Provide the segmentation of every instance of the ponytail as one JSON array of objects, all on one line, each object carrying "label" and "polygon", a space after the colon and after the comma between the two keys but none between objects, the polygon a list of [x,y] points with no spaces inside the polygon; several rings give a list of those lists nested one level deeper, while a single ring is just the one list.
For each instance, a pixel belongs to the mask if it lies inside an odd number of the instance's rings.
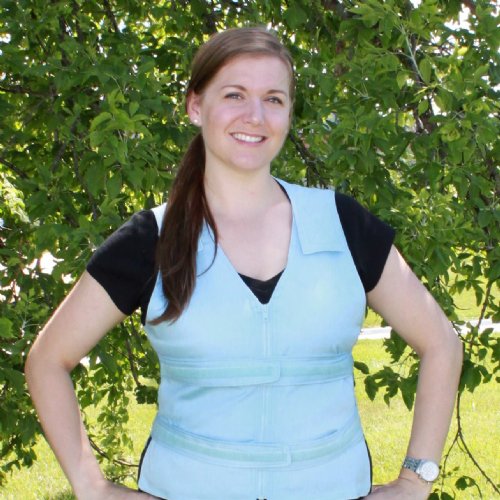
[{"label": "ponytail", "polygon": [[164,216],[156,251],[156,264],[161,274],[163,292],[168,302],[166,309],[161,316],[150,322],[155,325],[165,321],[176,321],[188,304],[194,289],[196,278],[196,260],[198,245],[198,240],[205,221],[212,230],[217,244],[217,234],[214,220],[207,203],[204,187],[205,155],[203,136],[199,132],[191,142],[182,160],[169,196],[168,206]]}]

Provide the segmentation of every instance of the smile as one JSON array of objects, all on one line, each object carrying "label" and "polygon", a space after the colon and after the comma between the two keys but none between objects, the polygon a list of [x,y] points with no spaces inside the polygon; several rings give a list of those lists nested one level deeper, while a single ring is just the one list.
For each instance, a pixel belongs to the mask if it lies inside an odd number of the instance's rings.
[{"label": "smile", "polygon": [[261,136],[252,136],[240,133],[233,133],[235,134],[231,134],[233,138],[237,139],[237,140],[249,143],[257,143],[261,142],[265,140],[265,137]]}]

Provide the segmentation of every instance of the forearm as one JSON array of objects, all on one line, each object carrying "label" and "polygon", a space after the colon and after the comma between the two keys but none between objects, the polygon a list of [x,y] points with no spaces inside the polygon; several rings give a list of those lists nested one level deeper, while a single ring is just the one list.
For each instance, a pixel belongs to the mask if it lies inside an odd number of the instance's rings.
[{"label": "forearm", "polygon": [[462,347],[460,341],[457,339],[450,342],[440,351],[431,351],[422,355],[421,360],[411,435],[407,454],[412,457],[429,459],[439,463],[441,458],[453,411],[462,363]]},{"label": "forearm", "polygon": [[68,371],[63,367],[49,360],[38,359],[32,355],[26,365],[26,377],[29,389],[47,439],[72,487],[78,498],[84,498],[92,487],[97,487],[104,479],[92,450],[83,425],[74,389]]}]

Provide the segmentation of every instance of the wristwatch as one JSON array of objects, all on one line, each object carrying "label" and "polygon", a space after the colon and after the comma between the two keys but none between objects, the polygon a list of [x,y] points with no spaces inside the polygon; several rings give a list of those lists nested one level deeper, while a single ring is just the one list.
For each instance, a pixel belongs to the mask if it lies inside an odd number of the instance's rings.
[{"label": "wristwatch", "polygon": [[403,463],[403,467],[413,471],[423,480],[426,482],[431,483],[436,480],[439,474],[439,466],[434,462],[430,460],[424,459],[418,459],[407,456]]}]

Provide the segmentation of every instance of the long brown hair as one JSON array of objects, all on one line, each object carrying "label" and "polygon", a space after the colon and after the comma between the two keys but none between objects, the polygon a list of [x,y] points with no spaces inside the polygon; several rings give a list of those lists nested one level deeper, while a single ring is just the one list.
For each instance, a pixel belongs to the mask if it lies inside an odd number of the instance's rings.
[{"label": "long brown hair", "polygon": [[[161,273],[163,291],[168,303],[164,313],[150,323],[157,324],[163,321],[176,321],[188,304],[194,289],[196,278],[196,257],[199,237],[205,221],[214,233],[216,249],[218,238],[215,222],[207,202],[204,189],[205,149],[202,133],[198,133],[191,142],[181,162],[169,195],[168,207],[165,214],[156,251],[156,264]],[[187,97],[192,93],[201,94],[220,69],[231,60],[239,56],[252,54],[274,56],[283,61],[290,70],[290,96],[293,103],[294,91],[294,78],[293,63],[289,52],[279,41],[276,36],[263,27],[233,28],[212,36],[197,52],[193,60],[191,71],[191,77],[187,90]]]}]

